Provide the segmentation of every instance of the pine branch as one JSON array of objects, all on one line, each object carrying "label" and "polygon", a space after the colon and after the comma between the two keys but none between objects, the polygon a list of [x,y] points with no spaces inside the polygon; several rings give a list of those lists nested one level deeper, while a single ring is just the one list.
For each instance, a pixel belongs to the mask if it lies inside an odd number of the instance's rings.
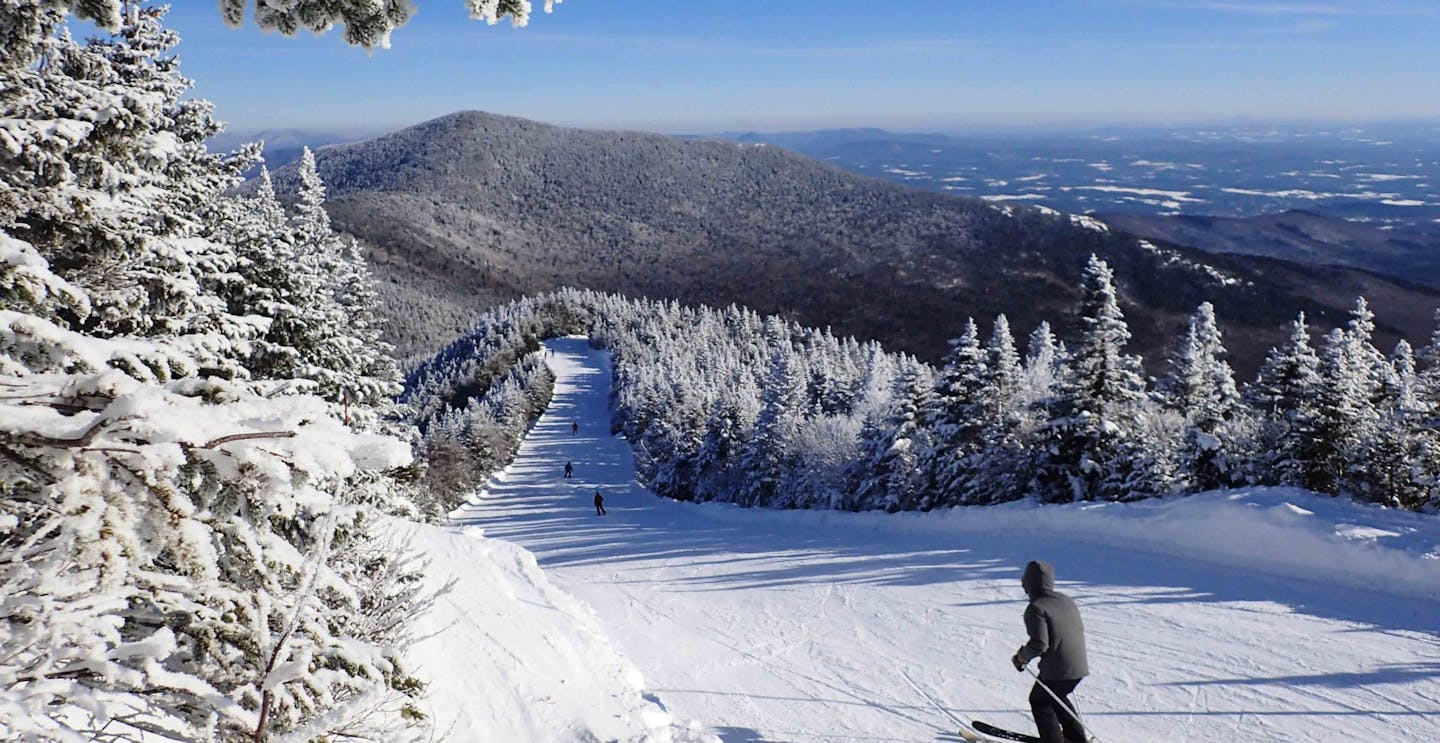
[{"label": "pine branch", "polygon": [[53,484],[58,481],[56,478],[37,464],[27,459],[6,446],[0,446],[0,452],[5,458],[40,477],[47,484]]}]

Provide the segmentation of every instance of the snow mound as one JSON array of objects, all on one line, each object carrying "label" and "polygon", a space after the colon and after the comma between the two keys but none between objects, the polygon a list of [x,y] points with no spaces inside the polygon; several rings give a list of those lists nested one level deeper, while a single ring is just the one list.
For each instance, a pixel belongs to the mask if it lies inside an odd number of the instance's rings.
[{"label": "snow mound", "polygon": [[[1005,534],[1018,539],[1043,538],[1125,548],[1135,551],[1180,557],[1257,573],[1335,585],[1372,592],[1430,600],[1440,599],[1440,520],[1431,515],[1382,508],[1293,488],[1258,487],[1128,503],[1088,503],[1048,505],[1025,501],[995,506],[957,507],[944,512],[884,514],[828,514],[833,517],[875,519],[877,528],[983,535]],[[718,519],[746,519],[745,509],[710,507],[705,512]],[[795,512],[785,517],[807,522],[817,515]]]},{"label": "snow mound", "polygon": [[678,723],[653,694],[645,693],[643,676],[608,640],[591,608],[552,585],[528,550],[507,542],[485,538],[478,528],[432,526],[396,519],[386,520],[395,538],[425,557],[425,593],[439,593],[432,608],[417,617],[414,633],[418,640],[408,653],[415,674],[427,682],[425,704],[434,722],[436,739],[450,743],[505,741],[633,741],[637,743],[720,743],[696,722]]}]

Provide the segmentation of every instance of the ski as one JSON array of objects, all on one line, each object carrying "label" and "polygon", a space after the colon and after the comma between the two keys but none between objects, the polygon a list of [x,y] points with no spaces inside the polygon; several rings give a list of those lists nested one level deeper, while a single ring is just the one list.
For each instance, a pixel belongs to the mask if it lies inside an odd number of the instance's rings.
[{"label": "ski", "polygon": [[1040,739],[1036,736],[1015,732],[979,721],[973,721],[970,726],[983,735],[990,736],[991,741],[995,739],[1013,741],[1021,741],[1025,743],[1040,743]]},{"label": "ski", "polygon": [[970,743],[1003,743],[997,739],[982,735],[970,728],[963,727],[958,730],[958,737]]}]

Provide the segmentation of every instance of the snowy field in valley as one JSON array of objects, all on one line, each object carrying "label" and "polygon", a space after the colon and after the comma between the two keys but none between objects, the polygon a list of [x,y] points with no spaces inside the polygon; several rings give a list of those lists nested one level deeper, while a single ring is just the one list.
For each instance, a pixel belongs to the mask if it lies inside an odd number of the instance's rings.
[{"label": "snowy field in valley", "polygon": [[[454,516],[457,526],[418,533],[415,544],[433,552],[431,581],[453,574],[459,583],[425,625],[430,637],[416,650],[449,740],[497,740],[497,717],[515,739],[666,738],[670,717],[701,720],[726,741],[951,741],[959,720],[977,719],[1031,731],[1025,703],[1030,677],[1016,673],[1007,659],[1023,640],[1020,570],[1028,559],[1055,563],[1061,589],[1078,599],[1086,623],[1093,675],[1076,691],[1081,710],[1103,741],[1440,741],[1440,519],[1383,511],[1295,491],[1263,490],[1134,504],[1042,507],[1027,504],[926,514],[779,512],[673,502],[653,496],[636,482],[628,443],[610,435],[608,358],[576,338],[552,341],[556,396],[508,469]],[[529,568],[526,553],[494,540],[510,541],[532,552],[544,574]],[[597,517],[590,500],[599,487],[609,515]],[[575,479],[561,479],[566,461],[575,463]]]}]

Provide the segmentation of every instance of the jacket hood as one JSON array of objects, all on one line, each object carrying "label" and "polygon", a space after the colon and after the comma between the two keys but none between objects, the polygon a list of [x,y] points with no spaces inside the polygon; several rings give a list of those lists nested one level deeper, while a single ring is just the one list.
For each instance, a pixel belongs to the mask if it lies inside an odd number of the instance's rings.
[{"label": "jacket hood", "polygon": [[1052,565],[1043,561],[1032,561],[1027,564],[1022,577],[1022,585],[1028,596],[1033,597],[1054,592],[1054,570]]}]

